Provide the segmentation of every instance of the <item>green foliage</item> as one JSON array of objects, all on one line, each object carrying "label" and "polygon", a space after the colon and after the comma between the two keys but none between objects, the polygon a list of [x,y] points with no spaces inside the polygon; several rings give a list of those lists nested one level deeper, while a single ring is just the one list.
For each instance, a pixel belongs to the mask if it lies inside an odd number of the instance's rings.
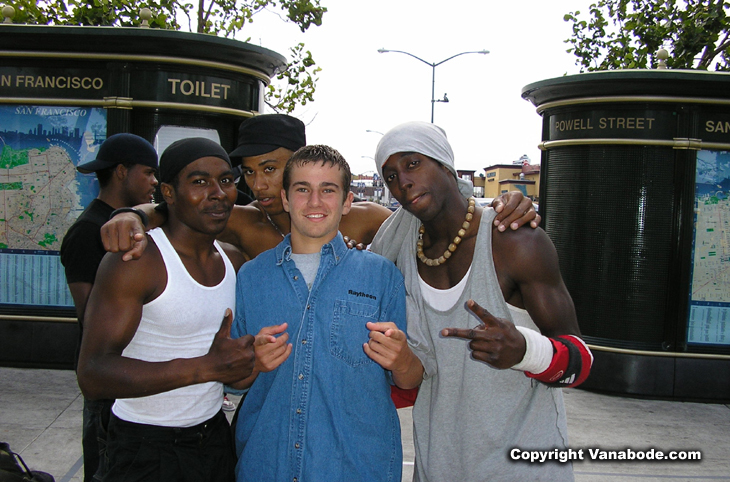
[{"label": "green foliage", "polygon": [[158,14],[151,19],[150,26],[160,28],[179,29],[176,19],[177,0],[145,1],[134,2],[127,0],[93,0],[84,2],[76,0],[37,1],[29,0],[14,0],[11,5],[17,10],[13,22],[18,23],[53,25],[113,26],[140,26],[139,10],[146,7]]},{"label": "green foliage", "polygon": [[658,50],[664,48],[669,52],[668,67],[677,69],[730,70],[730,21],[727,15],[730,5],[721,0],[598,0],[589,7],[589,18],[585,21],[578,11],[565,14],[564,21],[572,23],[573,35],[564,42],[572,45],[567,51],[577,57],[576,64],[584,71],[656,67]]},{"label": "green foliage", "polygon": [[[178,15],[186,17],[188,30],[209,34],[231,37],[244,29],[246,24],[253,22],[253,16],[262,10],[277,8],[283,12],[288,21],[293,22],[304,32],[312,25],[320,26],[327,8],[320,6],[320,0],[196,0],[144,0],[140,1],[124,0],[90,0],[85,2],[77,0],[36,1],[32,0],[15,0],[11,3],[16,11],[13,21],[19,23],[50,25],[128,26],[139,26],[141,22],[139,13],[142,8],[149,8],[153,13],[149,27],[156,28],[181,30]],[[266,103],[278,112],[292,112],[298,104],[303,105],[313,100],[317,79],[316,75],[321,69],[317,67],[309,51],[303,50],[305,45],[301,43],[291,48],[292,58],[288,65],[288,70],[277,75],[277,79],[285,81],[283,86],[270,85],[266,93]]]},{"label": "green foliage", "polygon": [[321,69],[316,67],[310,52],[304,50],[304,44],[300,43],[290,49],[292,58],[286,70],[277,75],[277,80],[282,81],[280,85],[269,84],[266,96],[266,101],[268,105],[278,112],[291,113],[298,104],[305,105],[309,102],[313,101],[317,78],[315,76]]}]

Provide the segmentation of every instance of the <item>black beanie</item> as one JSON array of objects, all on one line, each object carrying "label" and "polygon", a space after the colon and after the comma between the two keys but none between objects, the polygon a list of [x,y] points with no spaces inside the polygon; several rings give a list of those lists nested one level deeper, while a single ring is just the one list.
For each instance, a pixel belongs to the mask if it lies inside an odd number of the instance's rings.
[{"label": "black beanie", "polygon": [[199,159],[206,157],[216,157],[222,159],[230,166],[231,162],[229,157],[225,150],[217,143],[209,139],[200,137],[182,139],[177,141],[167,147],[160,158],[159,168],[160,180],[161,183],[171,183],[178,173],[188,165]]}]

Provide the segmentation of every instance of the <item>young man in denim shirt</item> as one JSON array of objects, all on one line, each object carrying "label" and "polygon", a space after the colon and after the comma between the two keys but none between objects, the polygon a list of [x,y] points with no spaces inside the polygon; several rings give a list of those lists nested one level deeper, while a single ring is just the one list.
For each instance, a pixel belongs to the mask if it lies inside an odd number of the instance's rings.
[{"label": "young man in denim shirt", "polygon": [[391,382],[405,389],[419,385],[423,368],[408,346],[405,333],[405,294],[402,276],[394,264],[371,252],[348,249],[338,229],[341,216],[349,211],[353,196],[349,189],[351,175],[348,164],[337,151],[326,146],[308,146],[297,151],[287,163],[284,174],[283,205],[291,217],[291,233],[275,248],[246,263],[238,275],[236,316],[231,336],[255,334],[256,365],[252,375],[234,388],[250,388],[236,426],[236,442],[239,459],[236,471],[237,481],[313,481],[317,480],[380,481],[400,480],[403,465],[399,419],[389,393]]}]

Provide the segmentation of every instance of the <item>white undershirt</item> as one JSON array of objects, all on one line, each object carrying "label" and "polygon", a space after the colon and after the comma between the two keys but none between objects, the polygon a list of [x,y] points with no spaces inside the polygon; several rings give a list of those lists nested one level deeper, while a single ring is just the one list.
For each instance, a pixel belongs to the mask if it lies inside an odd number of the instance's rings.
[{"label": "white undershirt", "polygon": [[463,293],[467,283],[471,269],[471,264],[467,272],[457,285],[451,288],[443,290],[432,287],[422,279],[419,272],[418,276],[422,297],[427,304],[438,311],[447,311],[453,307],[458,301]]},{"label": "white undershirt", "polygon": [[[515,327],[525,336],[526,346],[526,352],[522,361],[511,368],[518,370],[534,373],[541,373],[548,368],[552,360],[553,352],[552,345],[548,338],[542,335],[537,331],[519,325]],[[422,296],[425,302],[434,309],[440,311],[447,311],[454,307],[461,297],[466,286],[471,269],[471,265],[463,278],[453,287],[445,290],[434,288],[422,279],[419,272],[418,278]],[[534,325],[527,311],[507,304],[512,316],[519,319],[526,318],[530,325]]]}]

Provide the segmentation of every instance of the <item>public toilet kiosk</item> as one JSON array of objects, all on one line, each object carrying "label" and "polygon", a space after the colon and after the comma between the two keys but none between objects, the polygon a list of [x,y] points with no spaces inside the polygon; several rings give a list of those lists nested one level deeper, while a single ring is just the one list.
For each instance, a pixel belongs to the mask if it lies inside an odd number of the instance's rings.
[{"label": "public toilet kiosk", "polygon": [[730,401],[730,179],[730,74],[680,70],[619,70],[574,75],[540,81],[523,87],[522,96],[534,104],[543,118],[540,203],[543,226],[558,250],[562,275],[575,303],[580,327],[596,358],[585,388],[651,397],[712,401]]},{"label": "public toilet kiosk", "polygon": [[93,159],[100,144],[109,136],[121,132],[131,132],[152,141],[159,154],[171,143],[180,138],[198,136],[214,139],[230,152],[236,146],[237,130],[242,120],[262,111],[264,90],[274,74],[287,67],[284,57],[272,51],[243,42],[201,34],[148,28],[33,26],[0,23],[0,257],[0,365],[73,368],[78,331],[73,301],[67,288],[59,251],[63,235],[98,192],[95,175],[78,174],[75,166]]}]

